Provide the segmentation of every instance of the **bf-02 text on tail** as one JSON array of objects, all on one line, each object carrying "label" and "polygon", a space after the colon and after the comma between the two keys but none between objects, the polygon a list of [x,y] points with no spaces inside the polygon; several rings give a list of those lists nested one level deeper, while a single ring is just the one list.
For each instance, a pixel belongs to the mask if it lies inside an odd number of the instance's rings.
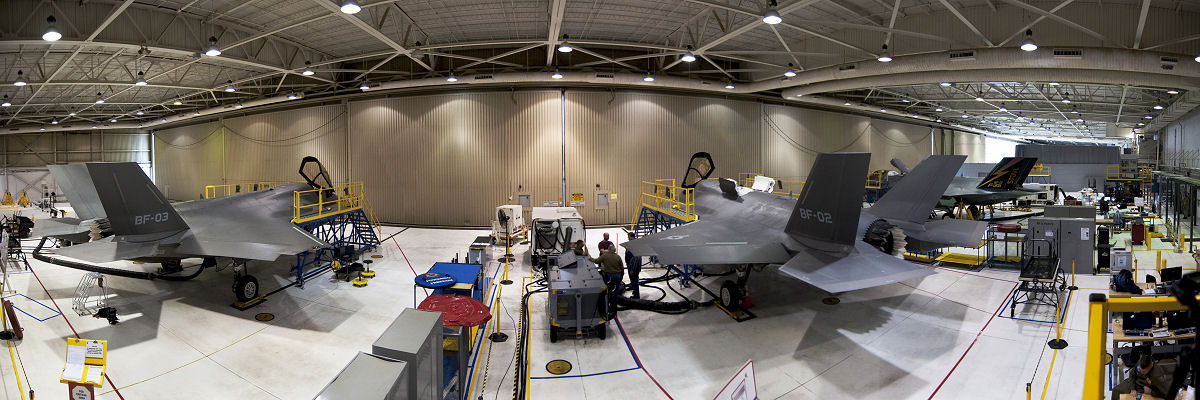
[{"label": "bf-02 text on tail", "polygon": [[817,222],[829,224],[833,223],[832,214],[828,212],[814,211],[809,209],[797,207],[794,215],[805,220],[811,220],[815,219]]}]

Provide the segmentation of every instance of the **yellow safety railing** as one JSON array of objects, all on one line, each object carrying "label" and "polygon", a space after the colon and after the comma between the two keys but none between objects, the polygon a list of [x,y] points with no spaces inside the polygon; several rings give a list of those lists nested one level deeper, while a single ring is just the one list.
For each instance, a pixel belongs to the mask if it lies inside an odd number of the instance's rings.
[{"label": "yellow safety railing", "polygon": [[800,180],[777,180],[777,186],[773,193],[776,194],[792,196],[799,196],[806,181]]},{"label": "yellow safety railing", "polygon": [[866,189],[881,189],[882,187],[883,181],[888,171],[886,170],[874,170],[876,171],[871,171],[868,175],[865,186]]},{"label": "yellow safety railing", "polygon": [[299,190],[294,192],[294,198],[293,223],[301,223],[363,208],[364,203],[363,186],[362,182],[353,182],[336,186],[331,189],[321,189]]},{"label": "yellow safety railing", "polygon": [[1088,343],[1087,347],[1084,384],[1082,399],[1097,399],[1104,398],[1106,377],[1106,352],[1109,317],[1110,313],[1123,312],[1145,312],[1183,310],[1188,309],[1172,297],[1151,297],[1107,298],[1102,294],[1092,294],[1089,301]]},{"label": "yellow safety railing", "polygon": [[1051,175],[1051,166],[1040,163],[1036,163],[1032,169],[1028,176],[1035,177],[1047,177]]},{"label": "yellow safety railing", "polygon": [[754,178],[757,176],[764,176],[760,173],[739,173],[737,182],[740,186],[747,187],[751,187],[754,182]]},{"label": "yellow safety railing", "polygon": [[299,182],[261,181],[259,182],[238,183],[217,185],[209,185],[204,187],[204,198],[209,199],[229,196],[242,193],[258,191]]},{"label": "yellow safety railing", "polygon": [[1139,166],[1135,169],[1131,167],[1124,167],[1117,165],[1110,165],[1106,167],[1106,180],[1141,181],[1150,181],[1152,177],[1152,168],[1148,166]]},{"label": "yellow safety railing", "polygon": [[645,207],[675,216],[687,222],[694,221],[698,219],[695,213],[695,206],[694,189],[677,187],[674,179],[660,179],[653,181],[643,181],[641,185],[640,203]]}]

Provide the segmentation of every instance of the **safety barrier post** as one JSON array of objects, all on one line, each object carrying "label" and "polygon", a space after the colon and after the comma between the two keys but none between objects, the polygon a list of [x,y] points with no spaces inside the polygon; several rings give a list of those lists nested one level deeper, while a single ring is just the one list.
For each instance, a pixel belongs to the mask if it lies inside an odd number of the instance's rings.
[{"label": "safety barrier post", "polygon": [[1179,234],[1179,238],[1177,252],[1182,253],[1184,248],[1184,235],[1181,231]]},{"label": "safety barrier post", "polygon": [[1143,237],[1145,241],[1146,245],[1146,250],[1152,250],[1152,238],[1149,237],[1149,233],[1147,225],[1143,225]]},{"label": "safety barrier post", "polygon": [[1155,253],[1157,253],[1156,258],[1156,264],[1155,262],[1156,267],[1156,271],[1161,272],[1161,266],[1160,266],[1163,260],[1162,257],[1162,252],[1163,251],[1159,250]]},{"label": "safety barrier post", "polygon": [[1072,291],[1079,289],[1076,285],[1076,272],[1075,270],[1076,260],[1072,259],[1071,274],[1071,285],[1067,288]]},{"label": "safety barrier post", "polygon": [[[1055,329],[1056,334],[1055,339],[1050,340],[1047,344],[1050,348],[1057,350],[1067,347],[1068,343],[1062,339],[1062,327],[1063,323],[1062,316],[1062,307],[1059,301],[1055,303],[1056,308],[1055,317],[1056,324]],[[1046,378],[1049,379],[1049,374]]]},{"label": "safety barrier post", "polygon": [[1026,386],[1026,400],[1031,400],[1031,383],[1027,383]]}]

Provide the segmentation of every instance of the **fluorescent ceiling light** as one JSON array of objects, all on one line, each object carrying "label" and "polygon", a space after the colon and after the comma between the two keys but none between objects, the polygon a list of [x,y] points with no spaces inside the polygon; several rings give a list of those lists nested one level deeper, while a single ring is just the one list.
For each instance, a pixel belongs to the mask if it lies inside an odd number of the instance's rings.
[{"label": "fluorescent ceiling light", "polygon": [[212,57],[218,56],[223,53],[216,47],[217,40],[215,36],[211,36],[209,39],[209,47],[205,53],[205,55]]},{"label": "fluorescent ceiling light", "polygon": [[1034,42],[1032,36],[1032,30],[1027,28],[1026,35],[1026,39],[1020,47],[1023,50],[1027,52],[1033,51],[1038,49],[1038,46]]},{"label": "fluorescent ceiling light", "polygon": [[353,1],[344,1],[340,7],[341,12],[348,14],[355,14],[361,11],[361,7]]},{"label": "fluorescent ceiling light", "polygon": [[48,27],[46,31],[42,36],[43,40],[47,41],[52,42],[56,41],[62,38],[62,34],[55,28],[55,19],[52,15],[47,18]]}]

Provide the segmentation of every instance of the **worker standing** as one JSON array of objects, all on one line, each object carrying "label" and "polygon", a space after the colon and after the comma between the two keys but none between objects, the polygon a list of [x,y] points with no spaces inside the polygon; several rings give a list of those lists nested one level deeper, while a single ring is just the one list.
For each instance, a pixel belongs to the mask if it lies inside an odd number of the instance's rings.
[{"label": "worker standing", "polygon": [[603,239],[598,245],[598,249],[602,252],[607,249],[614,246],[613,242],[610,241],[610,237],[608,233],[603,233]]},{"label": "worker standing", "polygon": [[[640,298],[639,281],[639,277],[641,266],[641,257],[635,256],[626,246],[624,258],[629,278],[630,285],[632,285],[633,298]],[[634,240],[636,235],[632,232],[628,232],[628,240]]]},{"label": "worker standing", "polygon": [[608,310],[609,318],[615,317],[616,313],[617,301],[621,295],[622,291],[622,281],[624,273],[623,265],[620,257],[615,254],[615,246],[600,251],[600,256],[589,260],[599,266],[601,271],[604,283],[609,290],[609,297]]}]

